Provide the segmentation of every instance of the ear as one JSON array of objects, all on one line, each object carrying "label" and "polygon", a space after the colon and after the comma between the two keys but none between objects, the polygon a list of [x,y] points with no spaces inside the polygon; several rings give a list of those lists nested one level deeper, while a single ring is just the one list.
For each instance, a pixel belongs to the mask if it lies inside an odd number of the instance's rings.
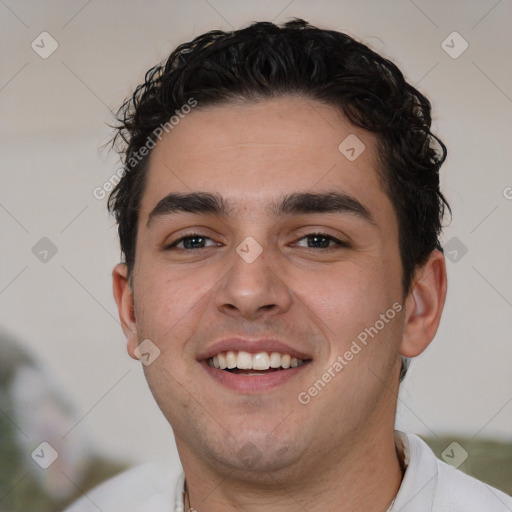
[{"label": "ear", "polygon": [[413,283],[405,302],[405,315],[404,332],[400,349],[400,354],[407,357],[415,357],[423,352],[433,339],[437,331],[445,301],[447,289],[447,278],[444,254],[438,250],[434,250],[425,264],[416,270]]},{"label": "ear", "polygon": [[135,314],[134,309],[133,291],[128,280],[128,269],[126,265],[121,263],[115,266],[112,274],[113,278],[113,293],[117,306],[122,328],[127,340],[127,349],[130,356],[134,359],[138,359],[135,353],[138,343]]}]

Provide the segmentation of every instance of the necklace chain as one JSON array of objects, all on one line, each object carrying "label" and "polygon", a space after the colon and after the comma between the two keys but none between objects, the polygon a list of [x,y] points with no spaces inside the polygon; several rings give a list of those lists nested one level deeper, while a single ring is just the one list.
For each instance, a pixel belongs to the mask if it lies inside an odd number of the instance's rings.
[{"label": "necklace chain", "polygon": [[[188,506],[187,512],[198,512],[194,508],[190,506],[190,499],[186,485],[186,481],[183,477],[183,485],[182,489],[177,489],[177,491],[182,491],[177,493],[177,495],[182,497],[177,499],[175,507],[174,512],[185,512],[184,507],[185,502],[188,502],[189,508]],[[396,500],[396,495],[389,507],[385,512],[392,512],[393,507]],[[177,486],[180,487],[180,481]]]}]

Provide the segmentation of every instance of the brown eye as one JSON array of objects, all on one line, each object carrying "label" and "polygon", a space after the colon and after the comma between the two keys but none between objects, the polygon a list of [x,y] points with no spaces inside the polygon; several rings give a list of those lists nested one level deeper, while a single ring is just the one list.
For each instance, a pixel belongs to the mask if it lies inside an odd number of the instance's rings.
[{"label": "brown eye", "polygon": [[[303,237],[298,241],[297,245],[304,247],[316,249],[333,249],[339,247],[347,247],[348,245],[340,240],[327,234],[323,233],[312,233]],[[305,241],[306,245],[301,244],[299,243]]]},{"label": "brown eye", "polygon": [[191,234],[177,240],[167,247],[167,249],[178,248],[178,249],[187,250],[202,249],[208,247],[207,242],[209,241],[213,243],[208,246],[215,245],[219,245],[210,238],[200,234]]}]

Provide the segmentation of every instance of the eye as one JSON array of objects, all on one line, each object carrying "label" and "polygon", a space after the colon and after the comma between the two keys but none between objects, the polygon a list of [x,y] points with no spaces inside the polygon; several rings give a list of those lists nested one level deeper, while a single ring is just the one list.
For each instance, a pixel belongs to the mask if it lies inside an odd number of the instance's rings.
[{"label": "eye", "polygon": [[[203,249],[209,246],[216,246],[220,245],[212,240],[212,239],[201,234],[196,233],[192,233],[188,235],[183,237],[182,237],[171,244],[166,249],[171,249],[176,248],[184,250]],[[207,245],[208,242],[212,242],[211,243]]]},{"label": "eye", "polygon": [[[317,249],[334,249],[338,247],[348,247],[348,244],[332,236],[325,233],[311,233],[302,237],[297,241],[296,245],[303,247]],[[332,242],[335,245],[331,245]],[[302,243],[304,240],[305,244]]]}]

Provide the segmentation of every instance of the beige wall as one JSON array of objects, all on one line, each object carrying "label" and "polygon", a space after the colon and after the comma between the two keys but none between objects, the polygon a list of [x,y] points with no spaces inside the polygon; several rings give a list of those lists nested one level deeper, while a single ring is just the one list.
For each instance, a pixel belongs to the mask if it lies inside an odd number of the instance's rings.
[{"label": "beige wall", "polygon": [[[118,168],[115,156],[97,150],[108,138],[109,114],[142,78],[144,72],[178,44],[210,29],[239,27],[256,20],[284,21],[296,15],[321,26],[347,31],[394,59],[412,83],[428,94],[434,105],[436,128],[449,147],[449,157],[442,171],[443,186],[455,215],[444,236],[444,243],[455,237],[469,249],[458,262],[448,261],[449,295],[441,328],[431,348],[415,362],[403,387],[398,427],[420,433],[464,432],[468,434],[509,436],[512,417],[511,360],[512,356],[511,221],[512,199],[511,153],[512,71],[510,64],[512,3],[504,1],[342,1],[319,2],[199,0],[186,2],[160,1],[8,1],[0,3],[0,138],[1,142],[0,221],[1,228],[0,307],[3,326],[22,338],[45,364],[53,379],[75,403],[80,423],[69,436],[86,433],[102,451],[139,461],[174,452],[171,432],[149,394],[140,367],[127,356],[111,293],[110,272],[119,257],[114,221],[106,215],[106,201],[94,198],[93,189],[103,184]],[[60,46],[48,59],[39,58],[30,44],[42,31],[48,31]],[[458,31],[470,46],[458,59],[451,58],[440,45],[451,32]],[[59,250],[51,260],[44,264],[33,255],[32,246],[46,235]]]}]

